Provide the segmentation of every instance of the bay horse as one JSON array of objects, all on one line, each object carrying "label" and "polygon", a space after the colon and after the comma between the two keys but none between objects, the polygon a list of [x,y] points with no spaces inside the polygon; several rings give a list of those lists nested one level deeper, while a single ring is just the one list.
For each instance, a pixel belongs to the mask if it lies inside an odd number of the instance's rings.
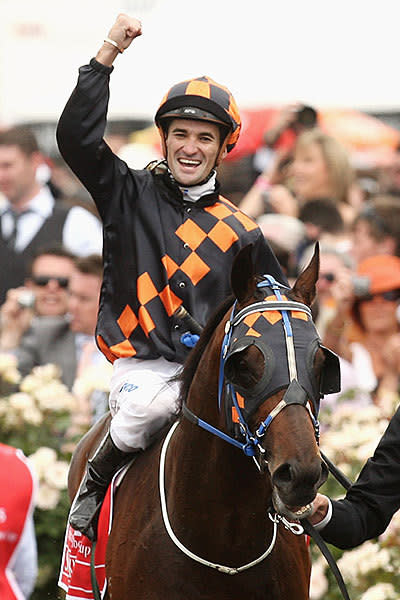
[{"label": "bay horse", "polygon": [[[137,458],[125,476],[116,495],[114,520],[107,548],[106,565],[109,600],[161,600],[305,600],[309,598],[310,556],[300,519],[307,516],[318,489],[327,478],[327,469],[319,454],[317,414],[320,396],[336,389],[339,375],[337,357],[322,347],[311,317],[310,306],[314,298],[319,266],[318,246],[310,263],[291,289],[280,286],[269,278],[255,276],[250,247],[246,247],[236,256],[231,275],[233,296],[221,305],[207,324],[184,366],[181,377],[180,412],[171,429]],[[110,417],[104,417],[79,443],[71,463],[69,485],[71,498],[75,495],[88,458],[104,435]]]}]

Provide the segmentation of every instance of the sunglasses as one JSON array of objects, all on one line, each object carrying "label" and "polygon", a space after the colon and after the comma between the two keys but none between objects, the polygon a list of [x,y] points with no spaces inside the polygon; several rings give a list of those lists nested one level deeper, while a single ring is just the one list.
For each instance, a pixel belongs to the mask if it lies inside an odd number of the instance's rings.
[{"label": "sunglasses", "polygon": [[49,276],[32,276],[31,278],[34,284],[40,287],[45,287],[51,281],[56,281],[61,288],[67,288],[67,287],[69,283],[69,279],[65,277]]},{"label": "sunglasses", "polygon": [[361,297],[360,300],[363,301],[370,301],[374,299],[372,298],[378,297],[376,296],[381,297],[387,301],[392,302],[398,301],[400,298],[400,290],[390,290],[390,291],[374,294],[367,294]]},{"label": "sunglasses", "polygon": [[321,273],[319,276],[320,279],[324,279],[329,282],[333,282],[335,280],[335,276],[334,273],[328,272],[326,273]]}]

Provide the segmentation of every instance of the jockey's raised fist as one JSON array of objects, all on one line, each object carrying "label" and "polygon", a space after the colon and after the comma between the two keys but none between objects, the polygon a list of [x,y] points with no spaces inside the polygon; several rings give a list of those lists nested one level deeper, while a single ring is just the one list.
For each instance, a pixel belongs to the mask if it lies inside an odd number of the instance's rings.
[{"label": "jockey's raised fist", "polygon": [[142,34],[142,23],[137,19],[122,13],[118,15],[118,16],[114,24],[108,34],[108,38],[115,41],[118,45],[118,46],[124,50],[129,47],[129,46],[134,39]]}]

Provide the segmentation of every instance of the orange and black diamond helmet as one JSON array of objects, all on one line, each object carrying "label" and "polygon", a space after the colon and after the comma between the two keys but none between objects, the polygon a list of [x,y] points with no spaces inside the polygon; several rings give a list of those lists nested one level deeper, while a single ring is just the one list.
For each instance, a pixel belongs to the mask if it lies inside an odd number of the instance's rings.
[{"label": "orange and black diamond helmet", "polygon": [[226,148],[228,152],[232,150],[236,144],[240,134],[241,122],[237,104],[230,91],[224,86],[205,76],[184,81],[172,86],[163,98],[155,116],[155,122],[160,132],[163,148],[165,154],[165,135],[162,125],[163,119],[180,118],[209,121],[226,127],[228,132],[221,148]]}]

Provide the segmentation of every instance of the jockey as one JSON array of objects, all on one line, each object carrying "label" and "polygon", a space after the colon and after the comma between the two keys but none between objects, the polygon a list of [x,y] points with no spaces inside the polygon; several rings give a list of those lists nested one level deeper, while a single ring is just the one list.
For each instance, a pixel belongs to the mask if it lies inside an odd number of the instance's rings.
[{"label": "jockey", "polygon": [[217,304],[230,295],[230,272],[234,257],[242,247],[251,243],[258,272],[271,274],[281,282],[287,283],[276,258],[255,222],[220,195],[215,169],[237,142],[241,126],[239,113],[234,99],[228,89],[205,76],[178,83],[165,95],[154,119],[160,133],[164,159],[150,164],[145,170],[130,169],[126,163],[114,154],[103,139],[109,96],[109,80],[115,58],[129,47],[134,38],[142,34],[141,22],[121,13],[94,59],[80,69],[78,82],[60,118],[57,130],[57,140],[62,156],[91,194],[103,222],[104,234],[104,275],[96,333],[97,345],[114,365],[109,401],[112,418],[110,430],[89,462],[86,474],[71,510],[70,524],[91,539],[95,539],[98,510],[112,476],[134,453],[146,449],[159,431],[177,411],[178,384],[174,378],[190,350],[180,341],[185,330],[175,313],[182,305],[202,327]]},{"label": "jockey", "polygon": [[1,491],[0,512],[0,596],[1,600],[22,600],[30,596],[36,579],[37,571],[37,556],[36,541],[33,520],[33,508],[34,480],[22,452],[12,447],[0,443],[0,487]]}]

